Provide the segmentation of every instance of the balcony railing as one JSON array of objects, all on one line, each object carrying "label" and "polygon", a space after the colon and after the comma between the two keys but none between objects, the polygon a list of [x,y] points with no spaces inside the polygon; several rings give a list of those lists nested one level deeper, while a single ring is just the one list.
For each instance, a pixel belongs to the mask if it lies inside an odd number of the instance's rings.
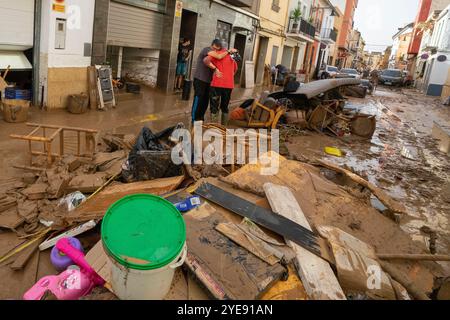
[{"label": "balcony railing", "polygon": [[324,40],[333,41],[331,42],[336,42],[337,38],[337,31],[334,29],[326,28],[328,29],[322,29],[321,36],[322,39]]},{"label": "balcony railing", "polygon": [[288,30],[287,34],[302,34],[310,37],[313,38],[315,37],[316,29],[312,24],[301,18],[301,19],[297,21],[293,18],[290,18],[289,21]]},{"label": "balcony railing", "polygon": [[254,0],[223,0],[226,2],[237,7],[244,7],[251,8],[253,5]]}]

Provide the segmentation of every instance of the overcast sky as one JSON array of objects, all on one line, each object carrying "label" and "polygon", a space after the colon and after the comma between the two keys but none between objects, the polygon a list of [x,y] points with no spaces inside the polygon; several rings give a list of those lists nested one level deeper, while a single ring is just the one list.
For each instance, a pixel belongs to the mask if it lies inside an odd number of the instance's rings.
[{"label": "overcast sky", "polygon": [[367,44],[365,50],[372,51],[384,51],[387,45],[392,45],[392,36],[397,32],[399,28],[414,21],[418,10],[419,0],[360,0],[355,15],[355,27],[361,32],[363,37]]}]

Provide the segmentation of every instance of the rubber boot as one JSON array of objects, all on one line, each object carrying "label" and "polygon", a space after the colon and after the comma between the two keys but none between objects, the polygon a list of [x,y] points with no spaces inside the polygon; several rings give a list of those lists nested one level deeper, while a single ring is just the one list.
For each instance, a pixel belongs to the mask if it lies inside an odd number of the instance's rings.
[{"label": "rubber boot", "polygon": [[219,114],[218,112],[216,113],[212,113],[211,111],[211,123],[219,123]]},{"label": "rubber boot", "polygon": [[227,113],[223,113],[222,111],[221,116],[221,123],[223,126],[227,126],[229,121],[229,114]]}]

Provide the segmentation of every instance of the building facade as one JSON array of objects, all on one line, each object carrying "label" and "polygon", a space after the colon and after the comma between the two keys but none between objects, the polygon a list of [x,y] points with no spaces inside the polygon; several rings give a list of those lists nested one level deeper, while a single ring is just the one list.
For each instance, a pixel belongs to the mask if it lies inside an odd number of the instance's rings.
[{"label": "building facade", "polygon": [[391,55],[389,61],[389,68],[394,69],[407,70],[408,64],[408,52],[413,35],[413,31],[414,23],[411,23],[399,29],[397,33],[393,37],[393,42]]},{"label": "building facade", "polygon": [[318,69],[324,65],[331,64],[335,46],[337,39],[337,30],[335,27],[335,19],[339,17],[340,13],[330,1],[326,0],[327,1],[318,1],[313,11],[317,14],[313,17],[317,26],[318,33],[318,37],[316,38],[318,42],[318,47],[317,60],[315,63],[315,68],[318,73]]},{"label": "building facade", "polygon": [[354,25],[354,16],[356,9],[358,5],[358,0],[346,0],[344,14],[340,32],[339,37],[337,42],[338,48],[338,57],[336,65],[341,68],[347,66],[352,63],[352,58],[350,54],[350,48],[351,42],[352,32]]},{"label": "building facade", "polygon": [[417,78],[419,73],[416,69],[417,65],[417,61],[420,50],[422,40],[424,23],[425,23],[431,13],[438,10],[443,10],[446,6],[450,5],[450,0],[420,0],[417,15],[415,20],[413,33],[410,45],[408,51],[408,70],[411,75],[415,78]]},{"label": "building facade", "polygon": [[418,76],[416,79],[416,87],[428,95],[435,96],[441,96],[445,84],[447,79],[450,66],[450,5],[442,11],[436,11],[429,17],[427,25],[423,31],[423,36],[416,69],[418,72]]},{"label": "building facade", "polygon": [[[242,60],[239,64],[235,80],[238,85],[244,83],[245,77],[245,63],[253,60],[253,56],[256,37],[256,32],[259,21],[258,13],[260,0],[185,0],[183,1],[169,1],[166,5],[166,13],[163,20],[162,32],[164,36],[162,40],[159,61],[157,81],[157,87],[166,92],[172,92],[173,88],[176,70],[176,60],[178,52],[178,45],[181,38],[190,38],[193,48],[193,57],[192,62],[194,62],[202,49],[211,45],[212,39],[219,38],[229,47],[233,47],[239,50]],[[188,78],[192,78],[195,71],[195,62],[188,69]],[[253,73],[248,77],[253,77]]]},{"label": "building facade", "polygon": [[265,65],[275,66],[279,64],[284,64],[287,68],[291,68],[294,55],[295,42],[291,41],[286,42],[286,23],[289,12],[290,1],[286,0],[271,0],[267,1],[261,1],[258,12],[260,20],[257,31],[255,49],[253,59],[255,62],[255,81],[257,85],[263,83]]},{"label": "building facade", "polygon": [[[307,57],[307,54],[310,50],[314,42],[315,32],[315,28],[310,21],[311,8],[313,1],[311,0],[290,0],[289,3],[288,15],[286,21],[286,45],[293,47],[293,53],[292,65],[288,65],[293,72],[306,73],[306,69],[309,65]],[[296,11],[301,14],[299,18],[295,14]]]}]

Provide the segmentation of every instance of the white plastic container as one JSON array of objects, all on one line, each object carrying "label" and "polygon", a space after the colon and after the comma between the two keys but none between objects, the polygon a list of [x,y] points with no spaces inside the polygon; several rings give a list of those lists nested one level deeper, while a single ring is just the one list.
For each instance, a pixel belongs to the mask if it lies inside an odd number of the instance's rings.
[{"label": "white plastic container", "polygon": [[147,194],[137,194],[127,196],[116,202],[109,208],[102,221],[102,243],[110,262],[111,278],[110,283],[115,294],[122,300],[163,300],[170,290],[176,268],[184,264],[187,254],[186,237],[186,228],[183,217],[173,204],[162,198]]},{"label": "white plastic container", "polygon": [[155,270],[141,270],[129,269],[118,262],[112,257],[108,255],[111,267],[111,280],[110,280],[113,291],[120,300],[162,300],[169,293],[174,275],[176,269],[184,264],[187,254],[186,244],[179,256],[170,264]]}]

